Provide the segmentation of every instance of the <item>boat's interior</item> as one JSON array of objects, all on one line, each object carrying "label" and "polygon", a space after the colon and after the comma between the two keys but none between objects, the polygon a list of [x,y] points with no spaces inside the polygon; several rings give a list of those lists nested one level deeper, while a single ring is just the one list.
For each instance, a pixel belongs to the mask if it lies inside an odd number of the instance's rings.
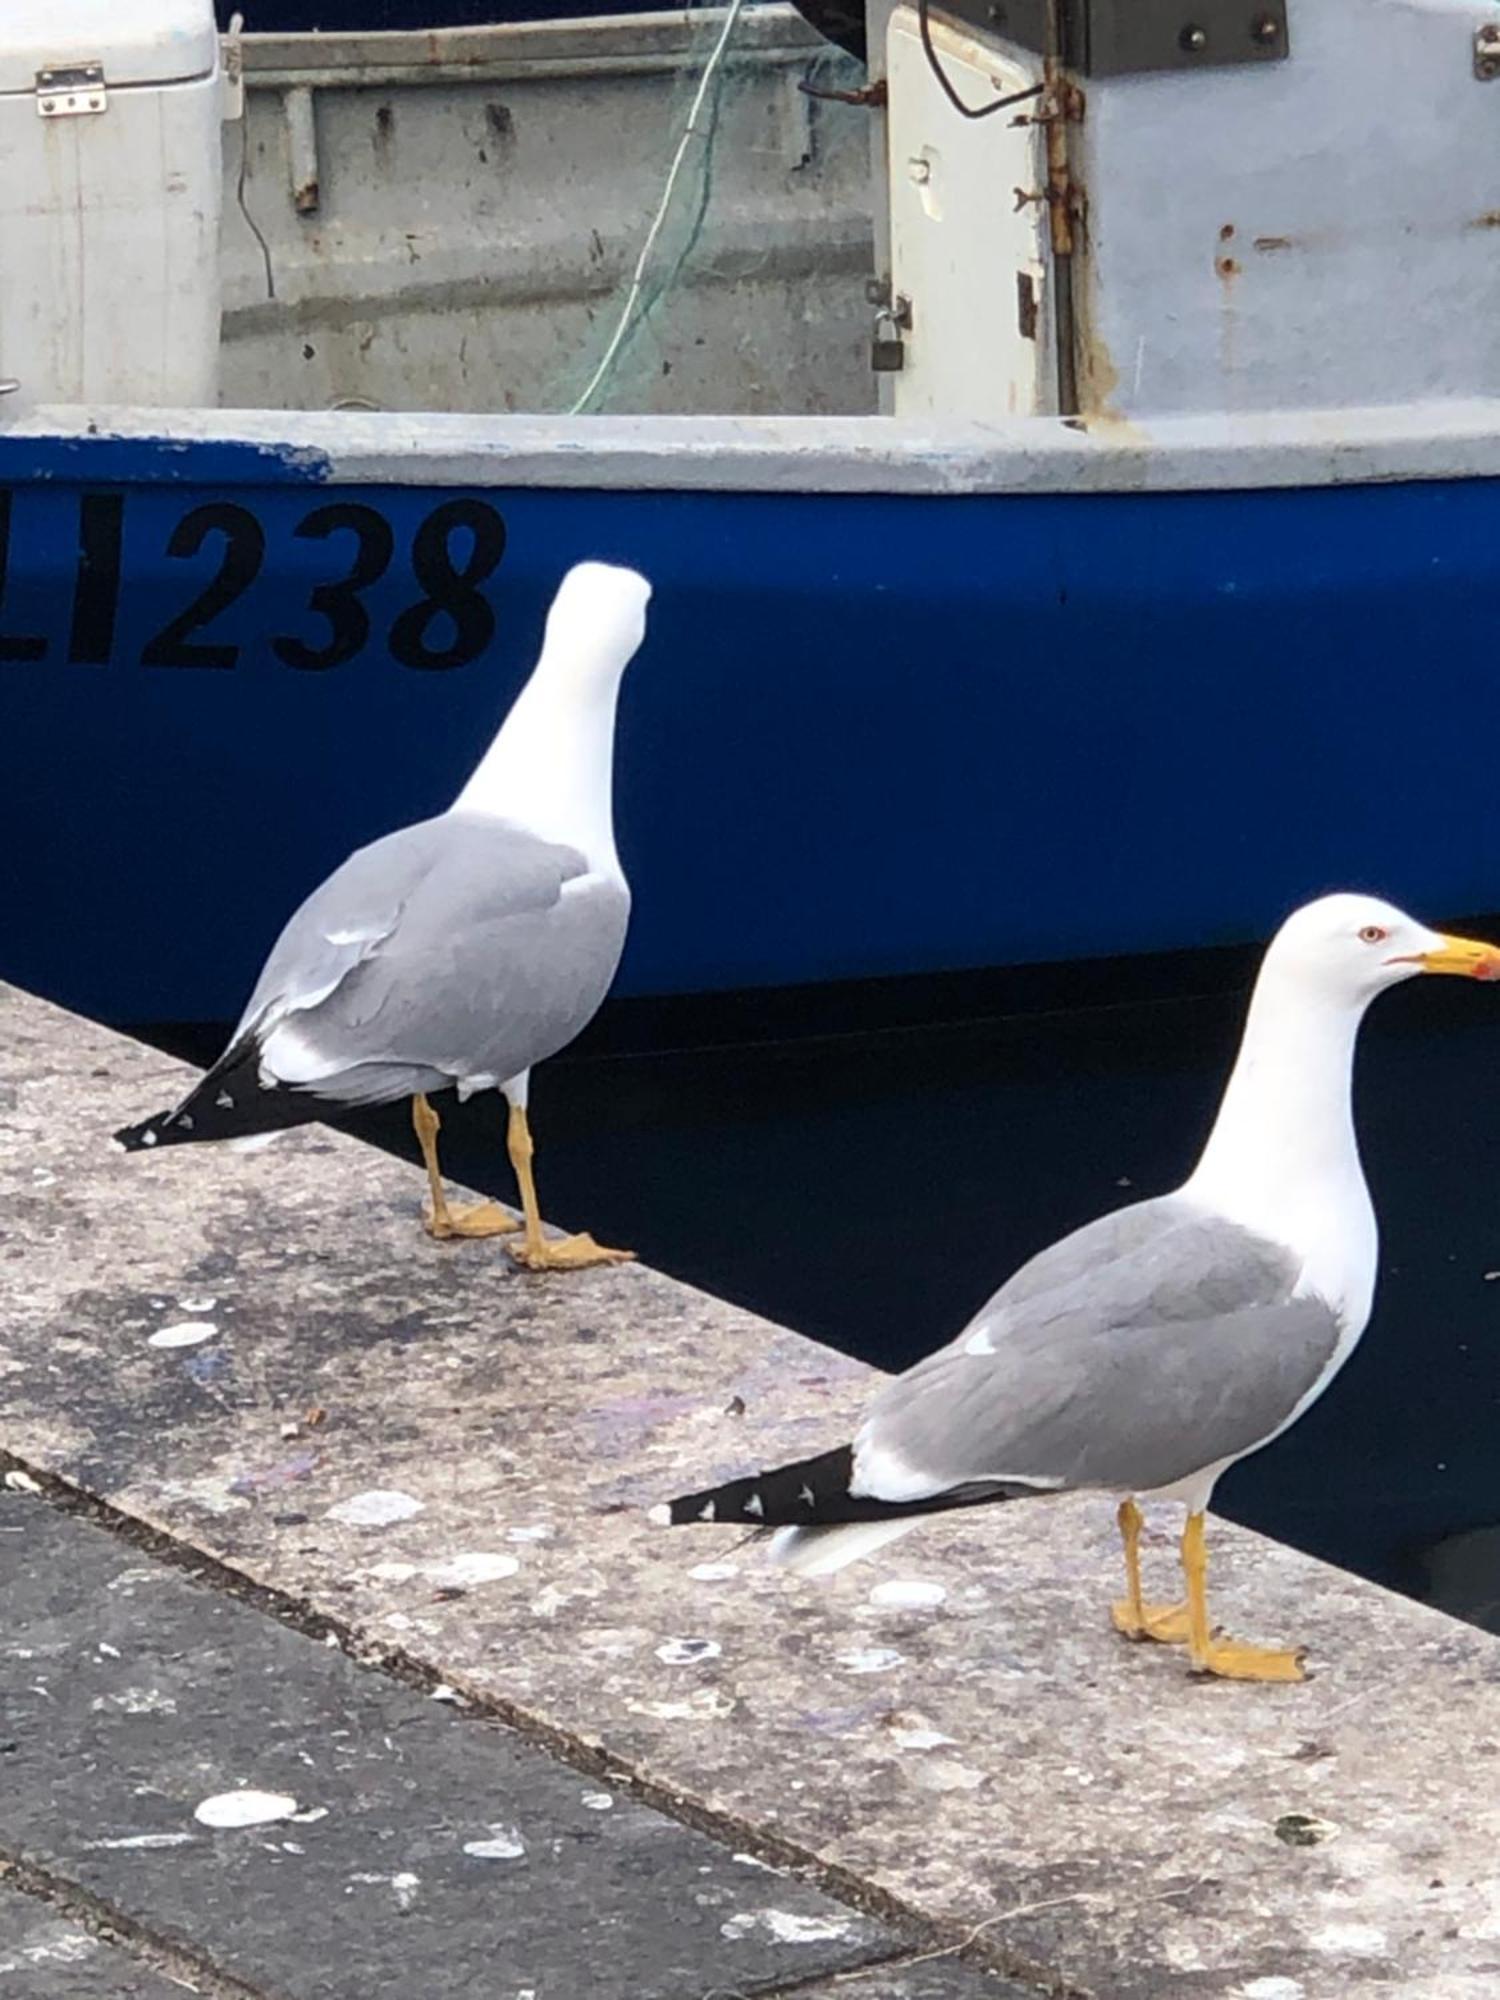
[{"label": "boat's interior", "polygon": [[1493,131],[1500,52],[1459,0],[1198,0],[1191,21],[1165,0],[1018,0],[1008,11],[981,0],[868,0],[868,65],[787,5],[745,5],[422,32],[255,34],[252,17],[219,36],[208,0],[121,0],[99,50],[98,7],[64,0],[0,54],[0,367],[22,403],[551,414],[873,415],[941,422],[1062,416],[1100,429],[1154,419],[1380,407],[1486,395],[1492,380],[1500,178]]},{"label": "boat's interior", "polygon": [[[243,117],[225,126],[221,399],[231,405],[557,412],[584,398],[628,302],[634,269],[724,17],[637,15],[423,34],[245,37]],[[586,402],[596,410],[847,413],[875,408],[865,285],[873,271],[868,111],[802,88],[857,89],[861,67],[820,38],[789,5],[747,8],[711,77],[622,340]]]}]

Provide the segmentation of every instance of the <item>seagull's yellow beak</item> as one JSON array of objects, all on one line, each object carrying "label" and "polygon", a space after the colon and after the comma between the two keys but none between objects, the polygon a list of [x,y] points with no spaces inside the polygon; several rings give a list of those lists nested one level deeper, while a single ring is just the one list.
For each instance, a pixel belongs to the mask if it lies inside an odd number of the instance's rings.
[{"label": "seagull's yellow beak", "polygon": [[1453,936],[1443,935],[1438,949],[1411,955],[1402,962],[1414,962],[1425,972],[1449,974],[1489,981],[1500,980],[1500,945]]}]

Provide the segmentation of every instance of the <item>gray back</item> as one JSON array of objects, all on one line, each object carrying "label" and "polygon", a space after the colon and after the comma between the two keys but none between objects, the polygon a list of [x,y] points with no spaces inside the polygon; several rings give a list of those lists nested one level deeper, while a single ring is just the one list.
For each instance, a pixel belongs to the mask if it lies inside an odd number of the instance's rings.
[{"label": "gray back", "polygon": [[[1317,1385],[1337,1350],[1339,1321],[1323,1300],[1292,1297],[1298,1269],[1291,1253],[1173,1195],[1123,1209],[1086,1226],[1029,1261],[996,1293],[954,1343],[921,1362],[881,1391],[860,1434],[944,1486],[1006,1478],[1138,1492],[1170,1484],[1266,1442]],[[978,1334],[994,1351],[964,1352]]]}]

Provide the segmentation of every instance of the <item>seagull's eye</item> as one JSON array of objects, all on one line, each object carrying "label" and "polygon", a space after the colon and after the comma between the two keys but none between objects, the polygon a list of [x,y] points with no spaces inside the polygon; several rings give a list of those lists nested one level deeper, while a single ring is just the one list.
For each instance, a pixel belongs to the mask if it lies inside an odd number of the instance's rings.
[{"label": "seagull's eye", "polygon": [[1388,929],[1372,924],[1362,927],[1358,934],[1360,941],[1372,945],[1386,941],[1389,935]]}]

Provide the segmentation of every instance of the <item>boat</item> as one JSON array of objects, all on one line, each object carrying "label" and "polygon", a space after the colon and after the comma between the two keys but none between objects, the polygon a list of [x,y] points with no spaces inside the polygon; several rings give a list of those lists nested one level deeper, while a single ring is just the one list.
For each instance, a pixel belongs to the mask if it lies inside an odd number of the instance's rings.
[{"label": "boat", "polygon": [[1449,0],[869,1],[865,63],[780,4],[377,33],[220,33],[206,0],[74,0],[26,0],[0,60],[0,405],[0,702],[8,748],[0,973],[120,1023],[230,1017],[288,909],[354,844],[445,804],[526,671],[556,579],[582,555],[632,562],[654,580],[650,636],[622,703],[617,815],[637,900],[622,993],[723,993],[1235,944],[1324,887],[1372,887],[1433,913],[1500,908],[1500,820],[1491,797],[1500,402],[1492,393],[1500,223],[1500,30]]}]

